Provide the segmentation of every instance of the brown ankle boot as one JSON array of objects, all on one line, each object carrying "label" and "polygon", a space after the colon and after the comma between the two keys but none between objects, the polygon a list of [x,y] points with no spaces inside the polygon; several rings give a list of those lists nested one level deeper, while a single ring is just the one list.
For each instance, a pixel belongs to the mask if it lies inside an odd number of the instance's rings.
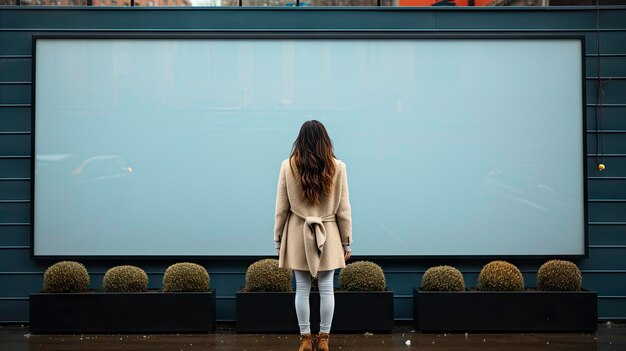
[{"label": "brown ankle boot", "polygon": [[300,337],[299,342],[300,342],[298,351],[313,351],[313,336],[310,332],[305,334],[301,334]]},{"label": "brown ankle boot", "polygon": [[329,333],[319,332],[316,336],[316,350],[319,351],[329,351]]}]

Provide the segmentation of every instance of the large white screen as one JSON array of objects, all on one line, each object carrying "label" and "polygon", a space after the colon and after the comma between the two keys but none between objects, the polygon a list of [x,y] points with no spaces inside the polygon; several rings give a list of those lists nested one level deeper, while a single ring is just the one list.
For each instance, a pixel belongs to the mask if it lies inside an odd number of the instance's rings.
[{"label": "large white screen", "polygon": [[39,38],[36,42],[34,253],[39,256],[218,256],[275,255],[273,236],[275,195],[280,162],[287,157],[302,122],[313,118],[324,122],[334,142],[337,156],[346,162],[353,212],[353,255],[484,256],[501,255],[583,255],[585,250],[581,41],[577,39],[198,39],[61,39]]}]

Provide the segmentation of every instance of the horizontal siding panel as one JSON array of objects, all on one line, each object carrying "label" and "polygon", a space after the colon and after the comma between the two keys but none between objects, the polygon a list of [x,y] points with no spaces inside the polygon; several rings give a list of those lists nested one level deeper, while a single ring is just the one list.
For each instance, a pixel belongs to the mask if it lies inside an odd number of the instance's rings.
[{"label": "horizontal siding panel", "polygon": [[30,203],[0,203],[0,223],[26,223],[30,221]]},{"label": "horizontal siding panel", "polygon": [[626,257],[626,248],[593,248],[592,246],[589,250],[589,257],[584,259],[574,261],[581,270],[622,270],[626,269],[626,260],[623,259]]},{"label": "horizontal siding panel", "polygon": [[0,298],[11,297],[28,297],[30,293],[40,292],[43,288],[43,274],[0,274],[0,286],[4,287],[0,291]]},{"label": "horizontal siding panel", "polygon": [[[235,274],[213,275],[212,282],[212,286],[216,291],[217,296],[236,296],[237,291],[245,287],[246,282],[245,278],[247,266],[243,266],[240,268],[241,272],[240,274]],[[292,285],[295,291],[295,276]],[[337,276],[337,272],[336,273],[334,278],[336,282]]]},{"label": "horizontal siding panel", "polygon": [[603,318],[618,317],[623,319],[626,315],[626,298],[598,298],[598,314],[599,318]]},{"label": "horizontal siding panel", "polygon": [[[614,79],[602,84],[602,88],[604,93],[603,102],[605,104],[626,104],[626,79],[622,79],[618,80]],[[587,104],[594,104],[598,103],[597,92],[597,80],[586,80],[586,88]],[[626,34],[624,39],[626,42]]]},{"label": "horizontal siding panel", "polygon": [[0,132],[14,132],[31,131],[31,109],[22,107],[0,107]]},{"label": "horizontal siding panel", "polygon": [[[412,289],[420,285],[422,275],[414,272],[408,272],[406,273],[386,273],[386,284],[388,289],[393,291],[395,295],[412,295]],[[340,285],[338,283],[334,286],[338,287]]]},{"label": "horizontal siding panel", "polygon": [[[602,106],[602,109],[589,106],[591,107],[587,107],[587,129],[592,130],[598,129],[609,130],[626,130],[626,106]],[[596,121],[596,113],[601,114],[602,117],[600,121]]]},{"label": "horizontal siding panel", "polygon": [[412,297],[408,298],[394,298],[394,319],[402,319],[404,320],[413,318],[413,301]]},{"label": "horizontal siding panel", "polygon": [[30,246],[30,226],[20,226],[2,225],[0,228],[0,246]]},{"label": "horizontal siding panel", "polygon": [[590,222],[626,222],[626,202],[590,202],[588,205],[588,218]]},{"label": "horizontal siding panel", "polygon": [[[138,23],[132,23],[129,18],[135,16],[115,11],[105,13],[90,13],[84,10],[68,9],[68,11],[54,11],[54,16],[50,16],[50,13],[43,11],[30,11],[26,10],[6,11],[7,15],[3,18],[4,22],[3,27],[8,28],[41,29],[45,29],[86,28],[133,28],[140,27]],[[146,12],[142,12],[142,18],[151,16],[153,14]],[[177,13],[174,17],[179,18],[186,15]]]},{"label": "horizontal siding panel", "polygon": [[[34,272],[43,273],[47,267],[59,260],[31,260],[29,256],[30,249],[26,248],[25,249],[19,248],[14,248],[10,249],[4,249],[0,250],[0,272]],[[76,261],[83,262],[82,260],[78,260]]]},{"label": "horizontal siding panel", "polygon": [[[0,31],[0,55],[30,55],[32,50],[32,32],[24,31]],[[1,16],[4,18],[7,16]],[[2,27],[4,28],[4,24]]]},{"label": "horizontal siding panel", "polygon": [[30,178],[30,159],[4,159],[0,158],[0,178]]},{"label": "horizontal siding panel", "polygon": [[216,321],[236,321],[236,298],[218,298],[216,301]]},{"label": "horizontal siding panel", "polygon": [[137,21],[137,11],[112,11],[104,13],[96,11],[89,12],[82,10],[66,9],[54,12],[54,17],[43,11],[11,11],[11,16],[5,16],[6,20],[3,26],[7,28],[45,29],[60,28],[86,29],[95,28],[108,29],[112,28],[139,29],[143,28],[166,29],[172,28],[181,29],[223,28],[242,29],[267,28],[352,28],[356,27],[367,28],[436,28],[436,13],[428,11],[357,11],[325,10],[306,9],[309,11],[291,11],[287,14],[285,10],[264,11],[261,17],[257,11],[246,9],[220,9],[216,11],[209,9],[190,11],[171,11],[166,10],[141,12],[141,21]]},{"label": "horizontal siding panel", "polygon": [[31,58],[0,58],[0,82],[31,82]]},{"label": "horizontal siding panel", "polygon": [[25,134],[0,134],[0,156],[30,156],[31,144],[31,135]]},{"label": "horizontal siding panel", "polygon": [[8,300],[0,299],[0,323],[19,322],[24,322],[28,321],[28,299],[12,300]]},{"label": "horizontal siding panel", "polygon": [[529,14],[526,12],[511,12],[505,13],[495,16],[488,11],[469,14],[465,12],[449,11],[438,12],[437,21],[438,28],[455,29],[499,29],[503,30],[520,29],[552,30],[587,28],[593,28],[595,25],[592,18],[586,10],[578,11],[555,13],[548,12],[538,13],[533,13],[532,18],[532,23],[528,23],[528,18]]},{"label": "horizontal siding panel", "polygon": [[[484,11],[468,13],[461,11],[442,11],[437,13],[437,24],[438,28],[471,29],[498,29],[505,30],[518,29],[522,30],[527,29],[544,30],[581,29],[592,29],[596,27],[595,15],[590,10],[584,9],[582,10],[573,10],[560,12],[548,11],[507,11],[497,14],[492,11]],[[601,20],[602,28],[623,28],[623,22],[624,14],[619,11],[601,14]],[[528,21],[529,16],[532,16],[532,21]]]},{"label": "horizontal siding panel", "polygon": [[[608,11],[603,8],[600,12],[600,22],[601,28],[617,28],[624,29],[624,20],[626,17],[626,10],[622,9],[617,10],[619,9]],[[594,14],[598,11],[593,8]]]},{"label": "horizontal siding panel", "polygon": [[626,245],[626,224],[621,225],[588,225],[589,241],[589,245]]},{"label": "horizontal siding panel", "polygon": [[[595,28],[595,15],[592,9],[557,11],[560,9],[531,9],[527,10],[517,9],[486,9],[482,11],[443,11],[437,12],[427,8],[417,9],[398,9],[388,8],[382,11],[361,11],[347,12],[337,9],[298,11],[290,14],[289,18],[285,15],[286,11],[277,9],[263,12],[264,16],[259,16],[258,12],[248,9],[241,9],[236,11],[207,9],[192,11],[176,12],[167,10],[143,12],[144,17],[149,17],[151,26],[158,28],[204,28],[207,22],[216,27],[233,25],[220,19],[227,17],[242,17],[237,23],[240,28],[248,28],[253,24],[270,27],[277,22],[282,27],[281,19],[287,24],[295,24],[288,19],[294,18],[306,24],[320,22],[331,28],[346,26],[346,22],[354,26],[356,15],[370,18],[370,14],[377,13],[377,19],[391,16],[401,22],[418,20],[422,22],[421,27],[434,28],[436,24],[441,28],[491,28],[498,29],[521,28],[542,28],[564,29]],[[119,28],[136,28],[140,26],[132,15],[122,12],[108,12],[105,20],[101,13],[86,14],[85,11],[69,9],[63,11],[56,11],[53,18],[43,11],[13,10],[6,17],[4,26],[11,28],[110,28],[112,23]],[[618,9],[610,11],[602,11],[599,16],[603,28],[623,28],[623,10]],[[386,27],[393,27],[399,25],[388,20],[378,25]],[[533,16],[533,21],[528,21],[529,16]],[[274,22],[265,23],[270,20]]]},{"label": "horizontal siding panel", "polygon": [[0,104],[30,104],[31,100],[31,84],[25,85],[21,84],[17,85],[13,84],[9,85],[4,84],[0,84]]},{"label": "horizontal siding panel", "polygon": [[588,193],[589,199],[626,199],[626,178],[624,179],[588,179]]},{"label": "horizontal siding panel", "polygon": [[[386,19],[378,13],[372,21],[367,20],[371,14],[364,16],[358,13],[355,19],[360,23],[355,25],[351,18],[346,18],[346,14],[337,14],[341,21],[339,25],[327,27],[322,20],[317,23],[311,23],[309,18],[302,20],[294,20],[292,16],[287,17],[284,13],[277,13],[277,18],[267,28],[287,30],[320,29],[332,28],[337,29],[376,29],[385,28],[384,23],[388,20],[394,23],[386,29],[434,29],[434,26],[428,26],[423,22],[419,22],[415,15],[410,13],[393,13],[389,12],[390,19]],[[32,55],[31,41],[35,31],[18,31],[8,30],[0,32],[0,55]],[[600,32],[600,54],[626,54],[626,31]],[[211,21],[207,18],[203,19],[203,24],[212,23],[212,28],[223,29],[248,29],[263,28],[263,25],[252,24],[254,21],[237,22],[227,18],[222,11],[220,19]],[[521,29],[511,31],[523,34],[575,34],[585,36],[586,54],[597,54],[596,45],[596,33],[592,31],[578,32],[547,32],[525,31]],[[141,22],[129,17],[132,21],[130,26],[119,25],[115,22],[116,27],[132,30],[143,30],[147,29],[158,30],[159,25],[149,25],[155,18],[156,10],[152,13],[145,13]],[[40,30],[36,33],[49,34],[54,34],[55,31]],[[99,15],[99,19],[104,19],[109,26],[113,23],[106,17]],[[450,28],[439,25],[439,29],[443,31],[449,31],[456,28]],[[180,24],[180,16],[172,16]],[[503,29],[494,29],[493,33],[500,33]],[[294,14],[301,15],[304,11],[294,11]],[[324,19],[328,19],[329,14],[324,14]],[[74,29],[89,29],[86,27],[80,27]],[[466,30],[479,29],[466,27]],[[256,16],[265,20],[265,16]],[[76,32],[82,34],[88,34],[82,31]],[[104,24],[101,29],[107,29]],[[161,18],[157,18],[160,25]],[[281,22],[293,22],[290,24]],[[431,30],[424,33],[432,33]],[[433,15],[426,15],[427,18]],[[417,24],[421,28],[416,28]]]},{"label": "horizontal siding panel", "polygon": [[[617,54],[626,54],[626,31],[620,30],[622,31],[610,32],[600,32],[600,54],[604,55],[608,54],[612,55]],[[597,34],[594,30],[582,33],[580,33],[585,35],[586,39],[585,47],[586,49],[586,54],[599,54],[596,46],[597,40]],[[624,29],[623,25],[620,29]]]},{"label": "horizontal siding panel", "polygon": [[597,77],[597,67],[598,59],[600,59],[600,77],[626,77],[626,56],[622,57],[599,57],[586,57],[586,77]]},{"label": "horizontal siding panel", "polygon": [[[602,146],[602,150],[604,154],[626,154],[626,133],[604,133],[601,137],[600,141]],[[588,154],[595,154],[597,151],[596,136],[591,133],[587,133],[587,150]]]},{"label": "horizontal siding panel", "polygon": [[30,200],[30,181],[14,180],[16,181],[0,181],[0,200]]},{"label": "horizontal siding panel", "polygon": [[[587,163],[588,177],[626,177],[626,156],[604,157],[600,156],[599,161],[604,163],[606,167],[603,171],[599,171],[597,167],[596,160],[595,156],[591,156],[587,158]],[[593,154],[593,151],[588,153]],[[605,180],[598,180],[601,181],[607,181]],[[595,135],[593,138],[595,139]]]},{"label": "horizontal siding panel", "polygon": [[583,276],[582,284],[585,289],[598,292],[599,296],[626,296],[626,284],[623,283],[626,281],[626,273],[585,273]]}]

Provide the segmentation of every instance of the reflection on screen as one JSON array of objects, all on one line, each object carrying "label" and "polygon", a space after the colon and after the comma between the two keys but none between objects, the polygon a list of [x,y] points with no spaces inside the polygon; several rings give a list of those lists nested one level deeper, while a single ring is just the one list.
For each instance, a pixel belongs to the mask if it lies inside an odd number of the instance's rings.
[{"label": "reflection on screen", "polygon": [[149,255],[184,256],[273,255],[274,206],[280,162],[287,157],[303,121],[316,118],[326,125],[339,158],[346,161],[353,213],[353,251],[359,255],[552,255],[584,253],[581,44],[578,40],[558,39],[342,39],[193,39],[38,39],[36,48],[35,255]]}]

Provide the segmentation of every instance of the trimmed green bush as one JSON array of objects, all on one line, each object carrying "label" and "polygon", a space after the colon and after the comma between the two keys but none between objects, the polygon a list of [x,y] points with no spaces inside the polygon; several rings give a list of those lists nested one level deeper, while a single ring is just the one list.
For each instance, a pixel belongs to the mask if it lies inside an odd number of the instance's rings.
[{"label": "trimmed green bush", "polygon": [[285,268],[280,268],[278,259],[269,259],[262,259],[251,264],[248,268],[246,274],[246,285],[244,291],[251,292],[284,292],[293,291],[292,280],[293,282],[293,270]]},{"label": "trimmed green bush", "polygon": [[43,288],[44,292],[53,293],[75,293],[84,292],[88,290],[90,279],[89,275],[85,266],[80,263],[72,261],[62,261],[52,265],[45,271],[43,279]]},{"label": "trimmed green bush", "polygon": [[177,263],[170,266],[166,269],[163,279],[163,291],[170,292],[205,292],[210,290],[210,278],[207,270],[202,266],[194,263],[186,262],[181,263]]},{"label": "trimmed green bush", "polygon": [[505,261],[492,261],[484,266],[479,274],[477,290],[486,291],[519,291],[524,290],[524,279],[519,269],[514,265]]},{"label": "trimmed green bush", "polygon": [[106,292],[143,292],[147,290],[148,280],[148,276],[144,270],[138,267],[129,265],[120,265],[122,266],[117,266],[110,269],[105,273],[103,280],[103,286]]},{"label": "trimmed green bush", "polygon": [[464,291],[465,289],[464,279],[462,273],[457,269],[451,266],[445,265],[430,267],[423,275],[421,285],[421,289],[425,291]]},{"label": "trimmed green bush", "polygon": [[341,290],[350,291],[386,291],[386,282],[384,273],[381,267],[375,263],[370,261],[357,261],[346,265],[346,268],[342,268],[339,274],[339,286]]},{"label": "trimmed green bush", "polygon": [[576,264],[569,261],[561,260],[550,260],[543,264],[538,271],[537,276],[538,290],[549,291],[580,291],[582,283],[582,275]]}]

